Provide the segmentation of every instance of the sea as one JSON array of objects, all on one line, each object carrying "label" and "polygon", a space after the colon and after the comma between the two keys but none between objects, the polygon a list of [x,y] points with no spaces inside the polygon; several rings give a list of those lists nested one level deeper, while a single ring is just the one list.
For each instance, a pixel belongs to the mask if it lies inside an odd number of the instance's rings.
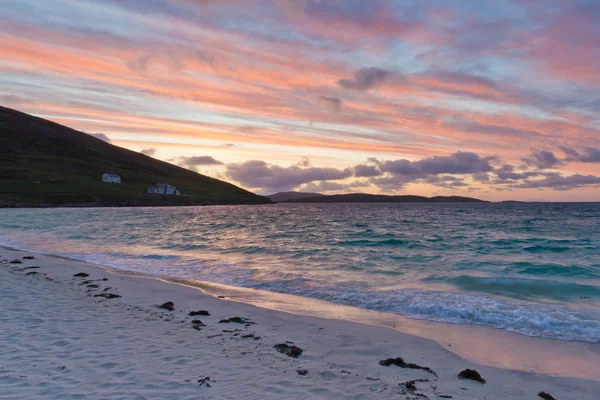
[{"label": "sea", "polygon": [[543,338],[600,343],[600,203],[464,203],[432,204],[418,203],[370,204],[285,204],[254,206],[119,208],[0,209],[0,244],[26,250],[57,255],[109,267],[166,278],[181,278],[319,299],[332,303],[391,313],[413,319],[485,326]]}]

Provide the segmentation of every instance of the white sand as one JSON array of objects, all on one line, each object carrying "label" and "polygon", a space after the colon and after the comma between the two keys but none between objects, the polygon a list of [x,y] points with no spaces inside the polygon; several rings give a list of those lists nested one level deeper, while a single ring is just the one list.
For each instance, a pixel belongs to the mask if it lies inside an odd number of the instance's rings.
[{"label": "white sand", "polygon": [[[475,365],[462,359],[433,341],[385,328],[349,322],[289,314],[216,298],[197,289],[137,276],[122,274],[84,263],[36,254],[34,260],[24,260],[23,264],[0,263],[0,399],[386,399],[438,399],[442,395],[458,399],[539,399],[537,392],[546,391],[557,399],[600,400],[600,381],[548,376]],[[432,368],[438,376],[421,370],[379,366],[379,360],[401,356],[405,361]],[[277,352],[273,345],[290,341],[305,350],[297,360]],[[457,379],[457,373],[466,368],[476,369],[487,380],[487,384]],[[246,327],[236,323],[220,324],[219,320],[236,316],[246,317],[257,324]],[[28,253],[0,248],[0,260],[22,259]],[[412,393],[399,384],[413,379],[428,379],[415,384],[418,390]],[[92,297],[111,287],[106,293],[116,293],[123,297],[110,300]],[[168,301],[175,302],[175,312],[163,311],[153,306]],[[103,279],[96,290],[80,284],[84,279]],[[188,317],[188,312],[201,309],[210,311],[211,316]],[[200,319],[207,325],[200,332],[191,328],[193,319]],[[88,272],[89,278],[74,278],[73,273]],[[240,338],[251,332],[262,339]],[[209,387],[197,381],[210,376]],[[306,376],[298,375],[297,369],[309,370]],[[25,275],[29,272],[40,272],[36,275]],[[39,269],[23,269],[38,265]],[[223,332],[237,329],[241,332]]]}]

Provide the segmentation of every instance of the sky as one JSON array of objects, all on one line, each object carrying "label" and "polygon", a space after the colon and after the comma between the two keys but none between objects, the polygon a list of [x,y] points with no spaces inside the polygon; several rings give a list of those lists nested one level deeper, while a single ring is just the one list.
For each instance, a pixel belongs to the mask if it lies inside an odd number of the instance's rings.
[{"label": "sky", "polygon": [[502,0],[471,2],[457,0],[69,0],[0,0],[0,104],[64,124],[120,146],[227,181],[261,194],[292,190],[328,193],[362,192],[366,193],[471,196],[489,200],[600,201],[600,2],[596,0]]}]

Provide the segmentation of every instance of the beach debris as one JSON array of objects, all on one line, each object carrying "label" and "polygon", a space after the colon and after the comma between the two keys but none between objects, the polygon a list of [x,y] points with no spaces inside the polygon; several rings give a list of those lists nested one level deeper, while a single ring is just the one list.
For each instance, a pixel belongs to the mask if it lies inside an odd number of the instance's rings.
[{"label": "beach debris", "polygon": [[209,338],[209,339],[221,336],[223,336],[223,334],[217,334],[213,335],[210,335],[206,337]]},{"label": "beach debris", "polygon": [[306,376],[308,374],[308,370],[304,369],[299,369],[296,371],[299,375],[304,376]]},{"label": "beach debris", "polygon": [[245,339],[248,338],[252,338],[254,340],[260,340],[261,338],[260,336],[256,336],[254,332],[251,334],[247,334],[241,335],[241,338]]},{"label": "beach debris", "polygon": [[198,331],[201,331],[203,326],[206,326],[204,325],[193,325],[192,328]]},{"label": "beach debris", "polygon": [[10,264],[20,264],[24,263],[20,260],[17,259],[10,261]]},{"label": "beach debris", "polygon": [[400,384],[401,388],[402,387],[412,395],[414,395],[418,397],[428,399],[428,397],[422,394],[414,393],[419,390],[417,386],[416,387],[416,383],[422,383],[429,382],[429,379],[417,379],[415,380],[411,380]]},{"label": "beach debris", "polygon": [[164,309],[169,311],[173,311],[174,309],[174,303],[169,301],[170,302],[166,302],[161,305],[157,306],[157,308]]},{"label": "beach debris", "polygon": [[232,318],[224,319],[220,320],[219,323],[235,323],[244,324],[245,326],[249,326],[256,323],[250,321],[250,319],[242,317],[230,317]]},{"label": "beach debris", "polygon": [[241,329],[225,330],[226,329],[222,330],[222,332],[227,333],[231,333],[242,332],[242,330]]},{"label": "beach debris", "polygon": [[81,272],[82,273],[78,273],[74,275],[72,276],[74,277],[81,277],[86,278],[84,277],[89,277],[89,274]]},{"label": "beach debris", "polygon": [[225,296],[218,296],[219,299],[225,299]]},{"label": "beach debris", "polygon": [[27,267],[23,268],[23,270],[34,269],[40,269],[40,266],[29,266],[31,267]]},{"label": "beach debris", "polygon": [[209,377],[200,377],[198,380],[199,386],[204,386],[208,388],[210,388],[211,387],[210,382],[214,383],[216,381],[211,380],[211,378]]},{"label": "beach debris", "polygon": [[403,368],[423,370],[437,376],[437,375],[432,369],[428,367],[424,367],[413,363],[406,363],[402,358],[398,357],[399,358],[391,358],[379,361],[380,366],[389,366],[394,365]]},{"label": "beach debris", "polygon": [[54,281],[55,280],[49,277],[45,277],[46,280],[50,281]]},{"label": "beach debris", "polygon": [[415,380],[411,380],[411,381],[406,382],[402,384],[401,385],[405,387],[405,388],[411,392],[413,392],[417,390],[417,388],[415,385],[416,381]]},{"label": "beach debris", "polygon": [[26,260],[32,260],[36,258],[33,256],[23,256],[25,257],[21,257]]},{"label": "beach debris", "polygon": [[429,382],[429,379],[413,379],[415,380],[405,382],[400,384],[400,386],[406,390],[402,392],[406,395],[406,391],[409,393],[417,398],[429,399],[430,398],[424,395],[425,394],[415,393],[415,392],[420,389],[414,384],[418,383],[422,383]]},{"label": "beach debris", "polygon": [[104,293],[100,294],[94,295],[94,297],[100,297],[104,298],[109,299],[121,298],[122,296],[116,294],[108,293]]},{"label": "beach debris", "polygon": [[379,378],[367,377],[364,379],[371,381],[378,381],[382,379]]},{"label": "beach debris", "polygon": [[187,315],[190,316],[208,316],[212,315],[207,311],[205,310],[201,310],[197,311],[192,311]]},{"label": "beach debris", "polygon": [[439,395],[436,397],[443,398],[453,399],[453,396],[449,395]]},{"label": "beach debris", "polygon": [[93,288],[91,289],[95,288],[99,288],[99,285],[94,284],[91,284],[86,286],[88,288]]},{"label": "beach debris", "polygon": [[202,326],[206,326],[201,320],[195,319],[197,320],[192,320],[191,323],[195,325]]},{"label": "beach debris", "polygon": [[296,346],[292,345],[292,346],[285,344],[278,344],[273,347],[277,350],[277,351],[288,356],[293,358],[297,358],[302,354],[304,350]]},{"label": "beach debris", "polygon": [[94,282],[104,281],[107,279],[94,279],[92,280],[85,280],[80,283],[80,285],[86,285],[90,284]]},{"label": "beach debris", "polygon": [[461,379],[465,379],[472,380],[485,384],[486,382],[477,371],[469,369],[464,370],[458,374],[458,378]]},{"label": "beach debris", "polygon": [[544,392],[540,392],[539,394],[538,392],[538,396],[544,399],[545,400],[556,400],[553,396],[548,393]]},{"label": "beach debris", "polygon": [[24,275],[30,276],[28,275],[37,275],[40,273],[33,271],[31,272],[29,272]]}]

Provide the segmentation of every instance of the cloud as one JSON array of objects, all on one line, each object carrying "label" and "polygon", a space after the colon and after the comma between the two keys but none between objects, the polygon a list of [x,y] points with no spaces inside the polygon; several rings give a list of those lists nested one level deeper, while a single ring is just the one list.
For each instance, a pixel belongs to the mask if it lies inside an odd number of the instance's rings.
[{"label": "cloud", "polygon": [[489,183],[491,179],[489,173],[476,173],[471,176],[471,179],[476,182],[483,183]]},{"label": "cloud", "polygon": [[290,16],[296,16],[296,17],[304,15],[308,6],[314,3],[318,3],[322,0],[273,0],[273,2],[279,9],[283,11]]},{"label": "cloud", "polygon": [[216,61],[215,57],[201,50],[194,50],[193,55],[197,60],[214,68],[216,68]]},{"label": "cloud", "polygon": [[147,71],[151,60],[152,60],[152,56],[150,55],[144,55],[139,57],[135,60],[128,63],[128,67],[133,71],[142,73]]},{"label": "cloud", "polygon": [[[377,186],[384,191],[394,191],[402,189],[409,183],[424,183],[445,188],[456,188],[469,186],[463,179],[452,175],[470,175],[479,179],[479,181],[490,180],[490,175],[496,171],[491,163],[499,161],[496,157],[483,157],[475,153],[467,152],[457,152],[448,156],[440,156],[430,157],[417,161],[412,161],[404,159],[381,161],[374,159],[369,159],[370,162],[375,164],[380,172],[379,176],[374,175],[375,170],[369,168],[364,171],[373,173],[369,181],[373,185]],[[368,166],[356,166],[354,170],[361,173],[363,168]]]},{"label": "cloud", "polygon": [[406,185],[415,181],[416,179],[411,178],[401,175],[385,175],[387,176],[373,177],[369,179],[369,183],[379,188],[383,191],[386,192],[402,190]]},{"label": "cloud", "polygon": [[502,137],[513,138],[527,138],[531,140],[537,140],[542,138],[542,135],[538,132],[531,130],[518,129],[513,127],[494,124],[479,123],[473,121],[458,120],[458,121],[449,123],[449,125],[459,131],[469,133],[483,134]]},{"label": "cloud", "polygon": [[556,157],[554,153],[549,151],[541,151],[537,150],[528,156],[521,159],[527,166],[535,168],[540,170],[545,169],[550,169],[559,166],[563,164],[562,160]]},{"label": "cloud", "polygon": [[342,101],[340,98],[334,97],[318,96],[317,100],[331,111],[336,112],[342,111],[341,110],[342,105]]},{"label": "cloud", "polygon": [[354,167],[354,175],[357,177],[373,177],[381,175],[381,172],[376,166],[372,165],[359,164]]},{"label": "cloud", "polygon": [[286,167],[271,165],[259,160],[253,160],[238,164],[231,164],[227,165],[226,175],[233,180],[248,188],[272,191],[288,191],[301,185],[316,181],[324,181],[341,180],[352,176],[352,169],[346,169],[324,168],[312,167],[304,168],[297,165]]},{"label": "cloud", "polygon": [[347,190],[350,186],[341,183],[326,181],[321,181],[319,182],[312,182],[307,184],[299,190],[302,192],[320,192],[343,191]]},{"label": "cloud", "polygon": [[534,171],[516,172],[514,166],[508,164],[504,164],[503,166],[494,170],[494,174],[496,178],[492,183],[497,184],[506,184],[513,183],[520,180],[528,179],[542,175],[543,173],[538,171]]},{"label": "cloud", "polygon": [[23,97],[10,94],[8,95],[0,95],[0,105],[20,106],[20,105],[29,104],[33,103],[33,100],[29,99]]},{"label": "cloud", "polygon": [[217,68],[216,58],[212,55],[203,50],[197,49],[192,46],[185,47],[179,46],[160,51],[154,51],[150,53],[142,55],[133,60],[128,62],[127,66],[131,71],[139,73],[146,73],[152,68],[158,68],[166,66],[172,71],[179,71],[185,68],[191,62],[196,62],[210,67],[215,71]]},{"label": "cloud", "polygon": [[361,68],[354,74],[353,79],[342,79],[338,81],[339,86],[349,90],[366,91],[380,84],[386,80],[390,74],[390,71],[375,67],[370,67],[366,68]]},{"label": "cloud", "polygon": [[600,178],[592,175],[586,175],[576,174],[568,176],[564,176],[559,173],[550,173],[543,179],[525,182],[511,186],[514,188],[550,188],[556,190],[569,190],[575,188],[586,186],[600,186]]},{"label": "cloud", "polygon": [[600,148],[586,147],[582,150],[578,151],[574,149],[566,147],[561,147],[561,149],[565,154],[566,158],[565,159],[566,161],[570,161],[588,163],[600,163]]},{"label": "cloud", "polygon": [[414,175],[460,174],[469,174],[491,172],[495,168],[490,164],[497,159],[494,157],[482,157],[475,153],[469,152],[457,152],[449,156],[438,156],[426,158],[419,161],[412,162],[408,160],[403,159],[392,161],[378,162],[379,167],[382,172],[388,172],[393,174],[409,176]]},{"label": "cloud", "polygon": [[148,149],[143,149],[142,148],[141,153],[150,157],[154,157],[157,151],[157,149],[153,148],[146,148]]},{"label": "cloud", "polygon": [[309,167],[311,166],[311,162],[309,158],[310,157],[303,156],[299,162],[296,165],[300,167]]},{"label": "cloud", "polygon": [[[509,164],[493,167],[501,161],[496,157],[490,156],[485,157],[472,152],[458,152],[445,156],[428,157],[415,161],[405,159],[389,160],[378,160],[370,157],[366,162],[343,169],[314,167],[306,156],[298,164],[287,167],[269,164],[258,159],[238,164],[227,164],[225,177],[239,183],[246,188],[259,190],[267,192],[297,190],[314,192],[341,191],[350,192],[352,188],[374,186],[385,192],[396,192],[403,189],[408,185],[417,183],[430,185],[442,188],[467,190],[471,187],[468,178],[475,182],[498,188],[512,189],[551,188],[558,190],[568,190],[580,187],[600,184],[600,178],[590,175],[578,175],[564,176],[556,172],[547,172],[542,169],[528,170]],[[541,152],[535,152],[527,159],[533,166],[545,168],[561,161]],[[368,178],[363,181],[349,178]]]},{"label": "cloud", "polygon": [[109,137],[102,133],[90,133],[89,135],[97,138],[108,143],[112,143],[110,138]]},{"label": "cloud", "polygon": [[307,184],[298,191],[305,192],[352,192],[356,192],[356,188],[360,188],[369,186],[369,182],[356,180],[346,183],[341,183],[333,181],[328,181],[312,182]]},{"label": "cloud", "polygon": [[[446,156],[440,156],[425,158],[418,161],[411,161],[404,159],[388,161],[380,161],[374,158],[369,158],[367,163],[359,164],[349,168],[342,169],[313,167],[309,159],[305,157],[296,165],[288,167],[267,164],[263,161],[255,160],[239,164],[228,164],[226,176],[231,179],[250,189],[259,189],[265,191],[286,191],[305,185],[302,190],[314,191],[319,190],[324,191],[328,190],[332,191],[347,190],[353,187],[365,187],[373,184],[384,190],[391,191],[401,189],[408,184],[417,182],[426,183],[441,187],[450,188],[468,186],[462,179],[451,175],[464,175],[490,173],[495,170],[490,162],[496,161],[496,157],[482,157],[474,153],[459,152]],[[341,182],[332,182],[349,178],[370,178],[366,181]]]},{"label": "cloud", "polygon": [[422,182],[430,184],[438,187],[447,188],[467,187],[469,185],[463,181],[464,180],[450,175],[443,175],[439,176],[435,174],[434,176],[430,176],[422,180]]},{"label": "cloud", "polygon": [[200,166],[208,166],[223,165],[224,163],[216,159],[211,156],[193,156],[189,157],[180,157],[172,160],[177,162],[177,164],[183,167],[190,169],[194,169]]}]

